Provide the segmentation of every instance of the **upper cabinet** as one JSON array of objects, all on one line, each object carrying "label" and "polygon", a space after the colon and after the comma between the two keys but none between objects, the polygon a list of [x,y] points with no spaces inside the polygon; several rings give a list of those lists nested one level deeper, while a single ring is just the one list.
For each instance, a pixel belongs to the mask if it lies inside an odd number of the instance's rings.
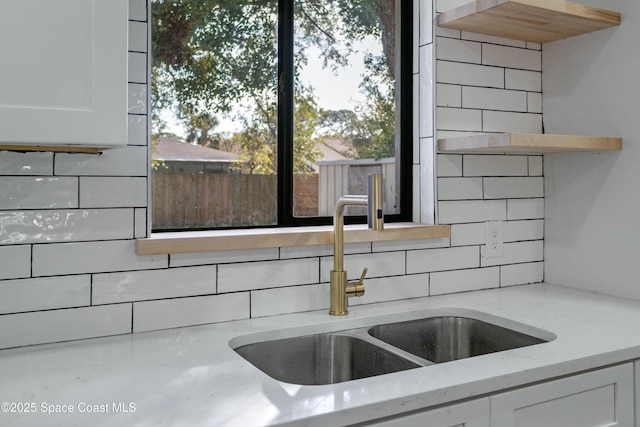
[{"label": "upper cabinet", "polygon": [[128,0],[3,0],[0,18],[0,57],[2,61],[2,77],[0,81],[0,149],[50,149],[54,151],[89,151],[125,145],[127,138],[127,56]]},{"label": "upper cabinet", "polygon": [[619,13],[561,0],[478,0],[473,2],[445,12],[438,16],[438,25],[442,27],[539,43],[549,42],[599,30],[613,26],[620,25],[621,18]]}]

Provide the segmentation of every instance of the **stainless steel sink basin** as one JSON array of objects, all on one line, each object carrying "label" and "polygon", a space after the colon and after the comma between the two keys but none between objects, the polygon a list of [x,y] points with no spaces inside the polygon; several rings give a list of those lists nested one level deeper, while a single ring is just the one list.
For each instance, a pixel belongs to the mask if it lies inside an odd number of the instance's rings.
[{"label": "stainless steel sink basin", "polygon": [[285,382],[306,385],[318,385],[331,384],[416,368],[421,366],[385,349],[353,336],[334,333],[328,333],[260,342],[241,346],[235,349],[242,357],[273,378]]},{"label": "stainless steel sink basin", "polygon": [[524,347],[547,342],[556,338],[553,334],[536,328],[470,310],[455,310],[448,309],[425,316],[424,312],[402,314],[403,321],[397,321],[398,317],[385,316],[369,321],[354,328],[300,336],[290,331],[279,339],[265,337],[274,335],[259,335],[239,337],[229,344],[238,354],[259,369],[276,380],[301,385],[324,385],[376,376],[476,356]]},{"label": "stainless steel sink basin", "polygon": [[441,316],[374,326],[369,329],[369,334],[377,339],[434,363],[439,363],[538,344],[547,341],[499,326],[472,318],[451,316]]}]

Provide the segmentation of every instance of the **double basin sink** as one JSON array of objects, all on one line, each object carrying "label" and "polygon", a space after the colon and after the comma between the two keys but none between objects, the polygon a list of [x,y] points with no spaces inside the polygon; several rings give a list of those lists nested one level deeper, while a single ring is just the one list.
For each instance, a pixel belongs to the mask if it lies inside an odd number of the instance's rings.
[{"label": "double basin sink", "polygon": [[[499,318],[487,319],[483,312],[473,317],[473,312],[467,310],[464,314],[439,315],[372,325],[351,329],[269,340],[241,345],[233,349],[243,358],[274,379],[289,383],[304,385],[326,385],[391,373],[492,353],[544,343],[556,338],[551,333]],[[495,323],[508,324],[502,327]]]}]

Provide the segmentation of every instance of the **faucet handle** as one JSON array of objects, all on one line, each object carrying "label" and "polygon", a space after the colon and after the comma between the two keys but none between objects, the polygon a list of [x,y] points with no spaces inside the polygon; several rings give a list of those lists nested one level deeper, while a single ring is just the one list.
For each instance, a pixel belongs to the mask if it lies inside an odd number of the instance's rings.
[{"label": "faucet handle", "polygon": [[360,277],[357,281],[349,282],[348,281],[346,291],[347,297],[358,297],[363,296],[365,292],[365,288],[364,281],[368,269],[365,267]]}]

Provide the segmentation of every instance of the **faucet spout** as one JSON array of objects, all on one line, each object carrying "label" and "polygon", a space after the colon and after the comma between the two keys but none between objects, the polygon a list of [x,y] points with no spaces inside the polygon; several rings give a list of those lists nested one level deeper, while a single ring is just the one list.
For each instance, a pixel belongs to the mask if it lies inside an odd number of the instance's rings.
[{"label": "faucet spout", "polygon": [[346,195],[340,198],[336,204],[334,216],[334,267],[330,274],[330,315],[344,315],[348,314],[347,305],[347,298],[353,296],[364,296],[364,279],[367,271],[366,267],[359,280],[355,282],[347,282],[347,273],[344,269],[344,207],[348,205],[362,205],[367,206],[368,228],[377,231],[383,230],[382,183],[381,174],[373,174],[368,176],[368,195]]}]

